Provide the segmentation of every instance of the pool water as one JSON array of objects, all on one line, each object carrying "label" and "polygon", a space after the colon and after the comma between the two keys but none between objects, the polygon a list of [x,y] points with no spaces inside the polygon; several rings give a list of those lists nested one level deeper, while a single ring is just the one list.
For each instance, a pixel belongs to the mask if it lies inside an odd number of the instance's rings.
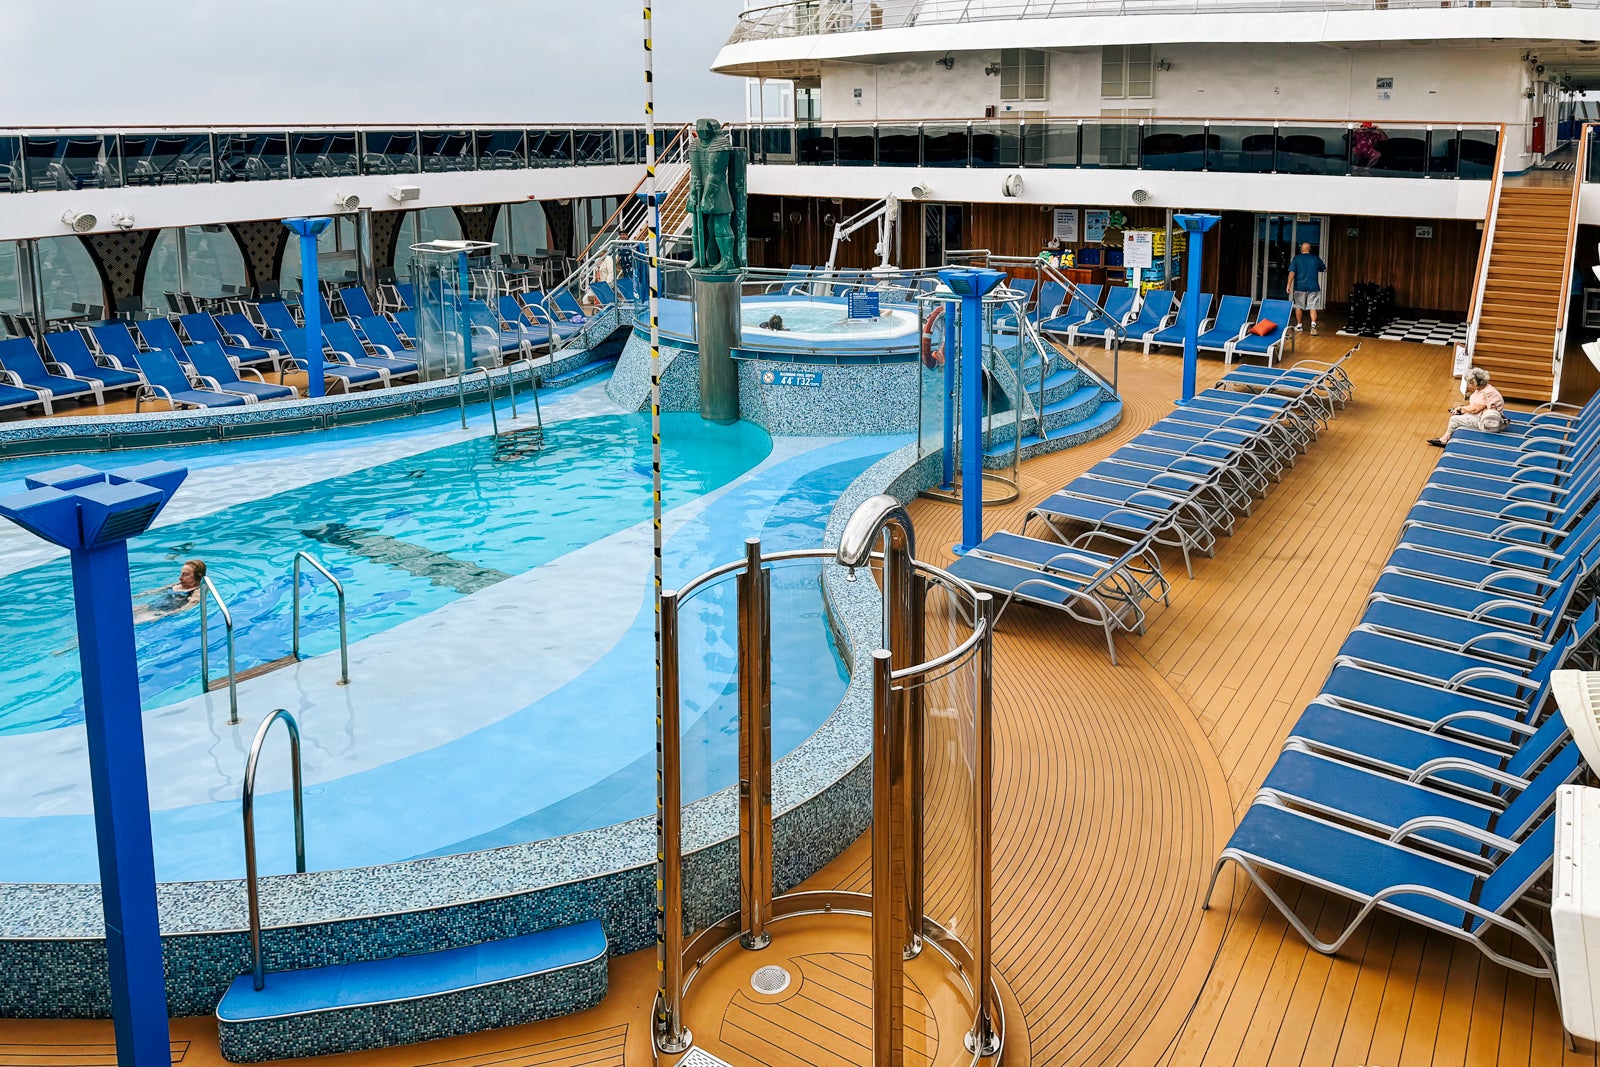
[{"label": "pool water", "polygon": [[[786,337],[796,340],[838,340],[883,339],[907,336],[916,332],[918,319],[915,313],[902,309],[882,307],[879,319],[849,319],[844,302],[776,301],[746,302],[741,307],[741,328],[753,338],[769,339]],[[763,327],[774,314],[781,316],[784,328],[781,332],[769,330]]]},{"label": "pool water", "polygon": [[[542,452],[512,461],[497,459],[494,438],[480,437],[222,509],[204,517],[157,528],[129,543],[134,591],[161,590],[174,581],[183,559],[201,557],[234,616],[237,663],[241,670],[280,659],[290,651],[294,556],[304,550],[324,562],[347,589],[350,641],[355,642],[649,518],[650,444],[648,419],[637,415],[613,415],[550,425]],[[81,722],[84,714],[71,597],[40,593],[69,589],[69,564],[60,560],[0,577],[0,629],[6,649],[0,660],[0,735],[59,728]],[[771,446],[766,434],[748,422],[719,427],[691,414],[663,415],[664,508],[716,489],[761,461]],[[141,697],[147,710],[199,692],[200,613],[192,609],[136,626]],[[307,567],[302,577],[302,654],[311,655],[338,647],[335,594]],[[220,616],[211,608],[209,644],[213,679],[226,674],[226,642]],[[86,465],[113,466],[119,457],[90,457]]]}]

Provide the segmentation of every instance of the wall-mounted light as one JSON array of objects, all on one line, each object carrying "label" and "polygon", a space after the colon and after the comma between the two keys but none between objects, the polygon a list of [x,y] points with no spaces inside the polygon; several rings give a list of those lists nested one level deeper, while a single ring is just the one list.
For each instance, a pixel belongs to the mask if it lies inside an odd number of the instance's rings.
[{"label": "wall-mounted light", "polygon": [[333,203],[336,210],[345,211],[351,211],[359,207],[360,201],[359,195],[354,193],[339,192],[334,195]]},{"label": "wall-mounted light", "polygon": [[985,67],[984,72],[986,76],[998,76],[1001,72],[1001,67],[999,63],[990,63]]},{"label": "wall-mounted light", "polygon": [[941,66],[948,70],[952,70],[955,62],[952,53],[946,52],[944,56],[936,60],[936,64]]},{"label": "wall-mounted light", "polygon": [[1171,61],[1165,58],[1160,58],[1156,64],[1156,69],[1161,72],[1167,72],[1171,70],[1172,66]]},{"label": "wall-mounted light", "polygon": [[115,212],[112,216],[112,223],[117,229],[125,231],[133,229],[135,222],[135,218],[131,213],[125,212]]},{"label": "wall-mounted light", "polygon": [[94,229],[97,224],[97,218],[93,213],[71,210],[67,210],[61,217],[62,223],[74,232],[83,233]]}]

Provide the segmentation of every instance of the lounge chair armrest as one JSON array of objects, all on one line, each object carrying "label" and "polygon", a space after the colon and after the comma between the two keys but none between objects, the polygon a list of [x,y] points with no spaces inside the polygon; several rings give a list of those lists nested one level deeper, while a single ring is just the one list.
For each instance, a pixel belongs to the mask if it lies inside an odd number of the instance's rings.
[{"label": "lounge chair armrest", "polygon": [[1528,784],[1527,780],[1481,763],[1457,757],[1441,757],[1424,762],[1408,776],[1408,782],[1423,783],[1435,778],[1443,771],[1461,772],[1483,778],[1485,781],[1517,790],[1525,789]]},{"label": "lounge chair armrest", "polygon": [[[1519,490],[1531,490],[1554,497],[1556,501],[1570,494],[1570,490],[1566,488],[1539,482],[1531,482],[1524,480],[1518,480],[1517,475],[1513,475],[1513,481],[1518,482],[1505,491],[1505,497],[1512,499],[1520,503],[1554,503],[1541,501],[1520,501]],[[1517,472],[1522,475],[1528,472]]]},{"label": "lounge chair armrest", "polygon": [[1501,669],[1487,666],[1476,666],[1461,670],[1446,681],[1444,687],[1451,690],[1457,690],[1468,682],[1487,680],[1494,680],[1507,682],[1519,688],[1534,688],[1527,677],[1515,675]]},{"label": "lounge chair armrest", "polygon": [[[1549,615],[1551,610],[1530,602],[1505,598],[1497,598],[1484,602],[1470,612],[1467,617],[1476,621],[1492,620],[1504,625],[1514,625],[1502,620],[1496,619],[1491,613],[1494,608],[1509,608],[1543,618]],[[1532,627],[1525,627],[1518,625],[1519,629],[1532,629]]]},{"label": "lounge chair armrest", "polygon": [[1499,517],[1507,519],[1520,519],[1524,521],[1541,525],[1552,525],[1541,519],[1541,516],[1554,516],[1560,513],[1563,508],[1558,504],[1542,504],[1531,501],[1513,501],[1498,512]]},{"label": "lounge chair armrest", "polygon": [[241,375],[248,375],[254,378],[257,382],[266,383],[259,371],[252,367],[241,367],[236,370]]},{"label": "lounge chair armrest", "polygon": [[1506,536],[1514,532],[1529,532],[1545,538],[1554,531],[1548,525],[1525,521],[1503,523],[1488,535],[1491,539],[1504,540]]},{"label": "lounge chair armrest", "polygon": [[19,376],[13,372],[0,369],[0,384],[7,384],[17,388],[31,388],[24,385]]},{"label": "lounge chair armrest", "polygon": [[1564,558],[1562,554],[1541,546],[1532,544],[1515,544],[1497,550],[1485,561],[1492,565],[1497,565],[1503,562],[1502,557],[1508,553],[1523,553],[1554,563]]},{"label": "lounge chair armrest", "polygon": [[1551,645],[1525,634],[1499,630],[1476,635],[1458,646],[1458,650],[1464,653],[1476,651],[1482,641],[1502,641],[1538,652],[1548,651]]},{"label": "lounge chair armrest", "polygon": [[1568,460],[1566,456],[1540,452],[1525,452],[1520,454],[1510,463],[1514,468],[1527,466],[1540,471],[1561,471],[1566,467]]},{"label": "lounge chair armrest", "polygon": [[[1454,726],[1460,722],[1479,722],[1501,728],[1524,737],[1532,736],[1536,732],[1537,728],[1520,720],[1473,709],[1464,709],[1440,717],[1436,722],[1429,727],[1429,732],[1436,733],[1445,728]],[[1508,707],[1508,711],[1517,710]]]},{"label": "lounge chair armrest", "polygon": [[1416,836],[1421,830],[1443,830],[1454,833],[1501,851],[1514,851],[1517,845],[1514,841],[1456,820],[1438,816],[1420,816],[1404,822],[1390,833],[1389,840],[1396,845]]},{"label": "lounge chair armrest", "polygon": [[1495,590],[1501,580],[1512,580],[1523,581],[1542,587],[1553,588],[1561,584],[1545,574],[1515,569],[1501,569],[1493,572],[1474,584],[1474,588],[1486,592]]}]

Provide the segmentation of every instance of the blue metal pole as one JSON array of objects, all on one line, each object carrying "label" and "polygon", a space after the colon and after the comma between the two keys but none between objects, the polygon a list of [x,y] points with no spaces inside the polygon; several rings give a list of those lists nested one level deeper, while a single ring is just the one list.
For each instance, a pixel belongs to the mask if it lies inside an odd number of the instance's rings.
[{"label": "blue metal pole", "polygon": [[128,1067],[169,1067],[171,1059],[164,971],[157,905],[148,787],[132,617],[133,610],[126,543],[120,540],[91,548],[70,549],[79,642],[88,747],[118,1064]]},{"label": "blue metal pole", "polygon": [[1202,255],[1204,231],[1189,232],[1188,263],[1184,307],[1184,355],[1182,393],[1181,400],[1185,402],[1192,400],[1196,390],[1198,351],[1198,341],[1201,311],[1200,307]]},{"label": "blue metal pole", "polygon": [[457,262],[458,274],[455,297],[458,326],[460,330],[463,349],[463,371],[474,366],[472,329],[469,310],[470,291],[470,268],[467,254],[463,251],[459,253]]},{"label": "blue metal pole", "polygon": [[956,407],[957,387],[956,371],[960,341],[951,319],[956,313],[956,304],[939,304],[944,310],[939,327],[942,331],[943,341],[944,405],[942,466],[942,477],[940,488],[947,491],[953,490],[956,460],[955,448],[957,415]]},{"label": "blue metal pole", "polygon": [[305,338],[306,348],[305,357],[309,376],[307,396],[320,397],[325,394],[320,289],[317,257],[318,231],[301,232],[300,240]]},{"label": "blue metal pole", "polygon": [[983,349],[983,299],[980,293],[963,294],[961,301],[962,326],[960,352],[962,388],[962,504],[963,514],[961,552],[969,551],[982,541],[983,483],[982,479]]}]

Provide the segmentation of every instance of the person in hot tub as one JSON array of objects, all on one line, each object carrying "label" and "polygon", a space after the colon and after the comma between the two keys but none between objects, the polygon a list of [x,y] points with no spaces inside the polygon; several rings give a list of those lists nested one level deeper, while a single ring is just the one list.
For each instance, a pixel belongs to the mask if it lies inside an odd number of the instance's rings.
[{"label": "person in hot tub", "polygon": [[780,314],[773,314],[767,321],[761,324],[761,328],[776,331],[783,331],[786,329]]},{"label": "person in hot tub", "polygon": [[198,559],[189,559],[182,564],[177,583],[171,586],[146,591],[137,595],[153,597],[150,601],[135,608],[134,617],[135,622],[148,621],[176,613],[197,603],[202,583],[206,574],[206,564]]}]

